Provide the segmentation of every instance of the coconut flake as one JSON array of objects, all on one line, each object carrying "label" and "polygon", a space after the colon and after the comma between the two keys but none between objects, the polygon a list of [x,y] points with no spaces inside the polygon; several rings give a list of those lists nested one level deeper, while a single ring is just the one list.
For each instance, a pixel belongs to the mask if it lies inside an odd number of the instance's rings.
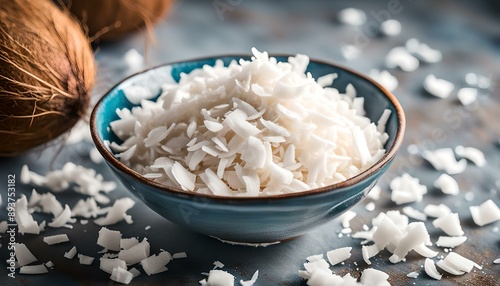
[{"label": "coconut flake", "polygon": [[391,74],[390,73],[390,72],[386,70],[381,70],[373,69],[369,71],[369,76],[373,79],[392,92],[393,91],[398,87],[398,81],[396,77]]},{"label": "coconut flake", "polygon": [[[454,252],[450,252],[445,258],[445,259],[439,262],[438,261],[438,266],[441,266],[440,267],[444,264],[450,268],[452,268],[458,271],[461,271],[469,273],[475,266],[478,269],[482,269],[482,267],[476,263]],[[448,272],[448,270],[443,268],[443,270],[444,270]],[[453,275],[454,273],[449,272]]]},{"label": "coconut flake", "polygon": [[427,193],[427,189],[425,185],[419,184],[419,180],[411,176],[407,173],[395,178],[390,182],[390,187],[392,191],[391,196],[392,201],[399,205],[406,203],[414,202],[418,202],[422,201],[423,195]]},{"label": "coconut flake", "polygon": [[125,197],[126,198],[117,199],[107,213],[106,217],[102,218],[95,219],[93,222],[100,226],[104,226],[116,224],[126,218],[127,216],[126,212],[136,204],[131,198]]},{"label": "coconut flake", "polygon": [[435,264],[433,260],[429,258],[426,258],[425,261],[424,265],[424,269],[427,275],[437,280],[441,280],[442,276],[437,270]]},{"label": "coconut flake", "polygon": [[443,79],[437,78],[432,74],[430,74],[425,78],[423,86],[425,90],[431,94],[432,95],[441,98],[447,98],[455,88],[454,84],[450,82]]},{"label": "coconut flake", "polygon": [[71,210],[67,204],[64,209],[58,216],[54,218],[52,222],[48,223],[49,228],[50,227],[57,228],[64,227],[69,228],[73,228],[73,226],[67,223],[72,223],[76,222],[76,220],[71,218]]},{"label": "coconut flake", "polygon": [[82,254],[78,254],[79,263],[82,265],[91,265],[93,263],[94,259],[94,257],[88,256]]},{"label": "coconut flake", "polygon": [[466,87],[464,88],[460,88],[457,93],[457,96],[462,105],[466,106],[471,104],[475,102],[477,98],[478,94],[478,90],[475,88]]},{"label": "coconut flake", "polygon": [[459,194],[459,189],[458,184],[453,177],[452,177],[447,174],[441,174],[435,182],[434,180],[434,186],[440,189],[444,194],[457,195]]},{"label": "coconut flake", "polygon": [[446,236],[440,236],[436,242],[436,245],[440,247],[445,247],[452,248],[462,244],[467,240],[467,237],[463,236],[452,237]]},{"label": "coconut flake", "polygon": [[451,210],[446,205],[442,204],[438,205],[437,205],[430,204],[426,205],[423,211],[427,216],[436,218],[445,216],[449,214],[451,214]]},{"label": "coconut flake", "polygon": [[351,257],[351,253],[352,247],[341,247],[343,248],[338,248],[327,252],[327,256],[328,260],[332,266],[333,266]]},{"label": "coconut flake", "polygon": [[447,234],[451,236],[462,236],[464,233],[460,224],[460,222],[459,217],[457,213],[452,213],[445,215],[438,218],[431,223],[435,226],[433,227],[439,228],[445,232]]},{"label": "coconut flake", "polygon": [[16,259],[19,266],[23,266],[31,263],[37,261],[37,259],[31,252],[24,243],[15,243],[14,247]]},{"label": "coconut flake", "polygon": [[138,263],[147,258],[150,256],[150,245],[146,238],[144,238],[141,243],[139,243],[127,249],[124,249],[119,252],[118,257],[120,259],[126,262],[128,266],[129,265],[132,265]]},{"label": "coconut flake", "polygon": [[420,43],[417,39],[413,38],[411,38],[406,42],[405,46],[408,52],[415,55],[417,58],[426,63],[436,63],[441,61],[442,59],[442,53],[438,50],[430,48],[427,44],[423,43]]},{"label": "coconut flake", "polygon": [[39,264],[41,265],[22,266],[19,273],[22,274],[43,274],[48,273],[48,271],[44,264]]},{"label": "coconut flake", "polygon": [[172,256],[167,252],[163,251],[159,253],[160,254],[150,256],[150,257],[143,259],[140,263],[146,273],[146,274],[151,275],[163,272],[167,270],[168,269],[164,266],[167,264],[172,260]]},{"label": "coconut flake", "polygon": [[122,235],[120,231],[110,230],[106,227],[102,227],[99,231],[99,235],[97,240],[97,244],[107,249],[115,251],[120,251],[120,244]]},{"label": "coconut flake", "polygon": [[28,202],[26,196],[22,194],[20,199],[17,200],[15,204],[15,213],[14,218],[18,226],[19,233],[23,234],[27,233],[32,234],[40,234],[40,229],[38,223],[34,220],[32,216],[28,210]]},{"label": "coconut flake", "polygon": [[64,257],[68,259],[73,259],[73,257],[77,254],[77,250],[76,246],[74,246],[67,252],[65,252]]},{"label": "coconut flake", "polygon": [[124,284],[129,284],[133,278],[134,277],[133,273],[130,272],[123,268],[119,267],[114,267],[111,274],[110,279],[116,282]]},{"label": "coconut flake", "polygon": [[389,51],[385,59],[385,63],[388,68],[394,68],[398,67],[402,70],[406,72],[411,72],[416,70],[419,66],[419,62],[417,58],[412,55],[403,47],[395,47]]},{"label": "coconut flake", "polygon": [[361,26],[366,23],[367,17],[365,13],[365,12],[359,9],[353,8],[347,8],[340,10],[337,14],[337,18],[340,23],[348,25],[357,26]]},{"label": "coconut flake", "polygon": [[415,279],[418,278],[419,274],[419,273],[414,271],[412,272],[411,272],[406,275],[407,277]]},{"label": "coconut flake", "polygon": [[493,202],[494,201],[490,199],[478,206],[470,206],[469,209],[471,213],[473,221],[479,226],[483,226],[494,222],[500,220],[500,208]]},{"label": "coconut flake", "polygon": [[43,238],[43,241],[49,245],[52,245],[61,243],[69,241],[69,239],[67,235],[65,234],[61,234],[57,235],[47,236]]},{"label": "coconut flake", "polygon": [[456,154],[471,161],[475,164],[480,167],[482,167],[486,165],[486,160],[484,154],[479,149],[472,147],[464,147],[460,145],[455,148],[455,150]]},{"label": "coconut flake", "polygon": [[456,160],[453,150],[450,148],[442,148],[431,151],[429,150],[424,150],[422,153],[423,158],[427,160],[436,170],[442,170],[451,175],[456,174],[462,173],[465,169],[467,165],[466,160],[462,159],[459,161]]},{"label": "coconut flake", "polygon": [[114,268],[115,269],[116,268],[127,269],[125,261],[121,260],[117,258],[106,258],[102,257],[101,259],[100,257],[100,269],[108,273],[108,274],[112,274]]},{"label": "coconut flake", "polygon": [[402,208],[402,212],[409,217],[418,220],[423,221],[427,220],[427,215],[424,213],[417,210],[410,206],[406,206]]}]

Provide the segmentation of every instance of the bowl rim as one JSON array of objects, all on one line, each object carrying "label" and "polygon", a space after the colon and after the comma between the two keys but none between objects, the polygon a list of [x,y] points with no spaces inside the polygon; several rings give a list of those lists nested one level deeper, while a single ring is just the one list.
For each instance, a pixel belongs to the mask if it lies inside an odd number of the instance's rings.
[{"label": "bowl rim", "polygon": [[[125,77],[108,90],[96,103],[93,108],[90,118],[90,126],[91,136],[97,148],[107,163],[131,177],[160,191],[180,196],[186,196],[190,198],[204,198],[216,201],[222,201],[247,202],[258,201],[281,200],[320,194],[330,192],[355,185],[365,180],[391,162],[398,152],[402,144],[406,127],[406,120],[404,111],[396,97],[387,89],[371,78],[359,72],[344,66],[324,60],[310,58],[310,62],[332,66],[350,73],[371,84],[381,91],[384,96],[388,99],[395,108],[398,124],[395,137],[394,142],[379,160],[367,169],[353,177],[341,182],[334,184],[301,192],[252,197],[240,196],[220,196],[213,194],[201,194],[183,190],[179,188],[171,188],[146,178],[117,159],[108,149],[98,135],[96,123],[98,110],[107,96],[119,86],[126,81],[138,75],[167,66],[172,65],[225,58],[232,58],[236,59],[253,57],[249,54],[223,54],[219,55],[201,57],[164,63],[154,66]],[[293,54],[269,53],[269,57],[291,57],[296,56]]]}]

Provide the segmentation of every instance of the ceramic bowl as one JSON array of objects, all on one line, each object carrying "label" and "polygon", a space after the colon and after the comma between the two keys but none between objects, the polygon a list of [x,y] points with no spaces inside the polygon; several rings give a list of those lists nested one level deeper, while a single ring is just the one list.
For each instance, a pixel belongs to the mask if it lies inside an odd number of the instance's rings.
[{"label": "ceramic bowl", "polygon": [[[162,65],[128,77],[111,89],[96,105],[91,116],[91,134],[97,148],[124,186],[153,210],[170,221],[196,232],[228,241],[254,243],[281,241],[298,236],[335,218],[360,201],[371,189],[388,168],[395,158],[403,140],[405,125],[404,113],[395,96],[380,85],[367,77],[350,69],[326,62],[311,60],[307,70],[314,78],[331,73],[337,73],[338,77],[332,86],[343,91],[348,83],[353,84],[357,91],[358,96],[364,96],[367,116],[375,123],[386,108],[392,111],[386,127],[389,138],[386,144],[386,154],[373,166],[356,176],[340,183],[300,193],[286,194],[267,197],[219,197],[211,195],[203,195],[166,187],[143,177],[119,161],[105,145],[104,140],[121,142],[110,129],[110,123],[118,118],[115,112],[117,108],[130,108],[134,106],[126,99],[122,90],[128,86],[136,84],[148,86],[159,94],[161,84],[167,81],[178,81],[181,73],[187,73],[206,64],[213,65],[217,59],[223,60],[226,65],[232,60],[250,56],[221,56],[186,61]],[[287,61],[288,56],[275,56],[280,61]]]}]

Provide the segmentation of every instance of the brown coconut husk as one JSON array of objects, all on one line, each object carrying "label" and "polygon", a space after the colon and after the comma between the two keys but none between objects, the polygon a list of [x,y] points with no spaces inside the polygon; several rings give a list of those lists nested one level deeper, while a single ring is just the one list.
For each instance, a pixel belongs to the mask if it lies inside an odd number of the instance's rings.
[{"label": "brown coconut husk", "polygon": [[94,83],[95,71],[94,57],[87,37],[78,23],[71,18],[67,12],[63,12],[49,0],[0,0],[0,156],[13,156],[43,144],[55,138],[69,129],[86,113],[90,99],[90,92]]}]

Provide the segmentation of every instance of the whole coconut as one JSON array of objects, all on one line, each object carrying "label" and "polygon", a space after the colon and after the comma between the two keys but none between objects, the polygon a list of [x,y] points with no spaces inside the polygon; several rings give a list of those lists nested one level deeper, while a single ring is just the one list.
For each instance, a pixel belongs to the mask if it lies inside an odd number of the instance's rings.
[{"label": "whole coconut", "polygon": [[163,18],[163,17],[171,7],[173,0],[65,0],[67,7],[81,22],[88,30],[89,36],[95,40],[114,40],[119,38],[144,26],[150,26],[154,23]]},{"label": "whole coconut", "polygon": [[94,83],[95,71],[94,57],[88,39],[84,34],[79,24],[71,18],[67,12],[63,12],[49,0],[0,0],[0,156],[13,156],[45,143],[65,132],[72,127],[87,110],[90,99],[90,91]]}]

